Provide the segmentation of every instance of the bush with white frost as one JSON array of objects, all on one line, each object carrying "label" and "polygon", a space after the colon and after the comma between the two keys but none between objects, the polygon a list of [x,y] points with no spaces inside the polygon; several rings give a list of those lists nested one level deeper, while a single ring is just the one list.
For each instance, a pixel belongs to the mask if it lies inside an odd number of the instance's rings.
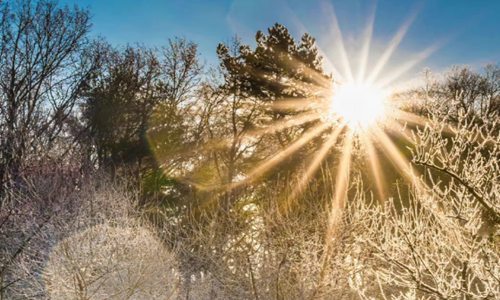
[{"label": "bush with white frost", "polygon": [[150,230],[138,224],[111,224],[107,223],[94,226],[74,234],[59,242],[52,251],[48,262],[43,274],[46,290],[50,299],[174,299],[177,293],[179,282],[176,271],[175,258]]},{"label": "bush with white frost", "polygon": [[[48,216],[43,223],[36,219],[42,218],[34,208],[36,198],[31,198],[32,204],[25,207],[26,213],[18,213],[10,220],[18,225],[17,230],[4,237],[5,242],[11,241],[13,249],[8,251],[17,253],[4,270],[5,289],[4,294],[7,298],[22,299],[175,299],[180,285],[176,255],[167,248],[165,242],[158,237],[156,230],[140,219],[136,206],[137,195],[129,190],[122,184],[110,181],[104,177],[99,177],[100,180],[86,182],[69,193],[60,195],[62,199],[53,199],[57,210],[50,206],[46,206],[45,211]],[[29,213],[32,217],[20,218]],[[24,245],[21,249],[13,243]]]},{"label": "bush with white frost", "polygon": [[351,284],[363,299],[498,299],[500,295],[500,277],[498,232],[500,205],[499,199],[500,167],[500,136],[497,117],[491,121],[474,119],[470,115],[460,114],[456,123],[447,125],[439,116],[432,116],[425,127],[416,129],[413,139],[413,163],[424,167],[422,177],[416,180],[416,186],[404,203],[401,198],[387,202],[384,206],[356,208],[360,230],[354,233],[361,248],[370,249],[371,257],[360,268],[360,280]]}]

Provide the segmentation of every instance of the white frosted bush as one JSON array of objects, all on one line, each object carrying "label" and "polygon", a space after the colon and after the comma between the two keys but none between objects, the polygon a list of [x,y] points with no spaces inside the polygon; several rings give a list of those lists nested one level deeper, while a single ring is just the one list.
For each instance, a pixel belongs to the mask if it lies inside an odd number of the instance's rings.
[{"label": "white frosted bush", "polygon": [[43,275],[48,295],[51,299],[166,299],[175,298],[179,284],[175,258],[147,228],[135,224],[122,226],[110,224],[101,224],[75,234],[61,241],[54,247]]}]

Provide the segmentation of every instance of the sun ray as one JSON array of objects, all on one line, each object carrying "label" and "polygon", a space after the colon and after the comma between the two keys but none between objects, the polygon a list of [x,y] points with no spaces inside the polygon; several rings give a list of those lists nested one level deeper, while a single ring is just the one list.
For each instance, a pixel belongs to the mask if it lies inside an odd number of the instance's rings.
[{"label": "sun ray", "polygon": [[303,88],[307,89],[309,83],[305,83],[305,80],[308,79],[312,80],[318,90],[326,89],[330,88],[331,84],[331,78],[306,65],[302,62],[296,59],[292,58],[287,62],[291,67],[295,67],[299,66],[302,70],[304,76],[301,80],[291,78],[287,78],[286,81],[287,84],[291,84],[298,88]]},{"label": "sun ray", "polygon": [[433,53],[439,49],[442,45],[438,43],[427,48],[422,51],[416,55],[413,59],[409,60],[402,65],[394,71],[389,74],[385,76],[380,80],[375,83],[377,85],[383,88],[388,86],[407,72],[420,63],[426,59]]},{"label": "sun ray", "polygon": [[364,159],[369,163],[372,176],[375,180],[377,194],[381,203],[386,197],[386,192],[385,177],[381,168],[379,159],[374,146],[372,142],[367,134],[363,134],[359,136],[367,152],[367,154]]},{"label": "sun ray", "polygon": [[337,171],[334,197],[332,201],[329,225],[331,231],[330,234],[335,230],[335,226],[340,220],[341,215],[346,201],[349,184],[350,168],[352,154],[353,140],[354,136],[352,132],[347,132],[343,147],[339,165]]},{"label": "sun ray", "polygon": [[396,108],[392,108],[394,109],[394,113],[395,119],[401,121],[410,123],[421,126],[426,126],[429,122],[427,118],[417,115],[411,112],[405,111],[401,109]]},{"label": "sun ray", "polygon": [[[415,114],[410,112],[399,109],[396,109],[396,113],[398,117],[398,121],[402,122],[406,122],[410,123],[423,127],[430,125],[431,125],[430,120],[421,116]],[[454,124],[446,123],[444,127],[442,129],[444,134],[445,133],[451,135],[455,134],[457,129],[452,125]]]},{"label": "sun ray", "polygon": [[275,102],[270,105],[271,108],[278,111],[282,110],[305,111],[310,111],[313,109],[318,108],[321,104],[321,102],[314,99],[310,97],[303,97],[301,98],[287,98]]},{"label": "sun ray", "polygon": [[[330,77],[326,77],[321,74],[318,73],[318,71],[311,68],[302,64],[301,66],[303,69],[304,75],[311,77],[314,81],[314,82],[317,86],[317,87],[325,89],[330,88],[331,84],[331,79]],[[334,71],[337,72],[337,76],[339,75],[338,71]]]},{"label": "sun ray", "polygon": [[414,169],[411,166],[410,162],[398,149],[391,139],[387,135],[386,133],[377,127],[372,127],[371,131],[380,143],[386,153],[386,156],[401,173],[408,182],[416,184],[417,182],[417,176]]},{"label": "sun ray", "polygon": [[370,74],[367,80],[368,83],[373,83],[378,76],[382,70],[386,65],[393,53],[399,45],[406,34],[409,28],[415,19],[417,14],[415,13],[411,14],[409,18],[405,21],[396,33],[389,43],[389,44]]},{"label": "sun ray", "polygon": [[318,45],[317,50],[318,48],[318,54],[323,58],[324,66],[325,69],[331,71],[333,78],[335,78],[339,81],[343,82],[347,80],[346,79],[343,75],[338,69],[332,62],[329,56],[326,52],[322,50],[322,48]]},{"label": "sun ray", "polygon": [[279,152],[275,155],[249,172],[245,179],[230,185],[229,188],[234,188],[240,186],[244,184],[250,183],[258,179],[273,167],[285,159],[290,155],[298,150],[315,137],[316,137],[329,127],[331,126],[326,123],[321,123],[308,130],[299,138],[291,144],[286,148]]},{"label": "sun ray", "polygon": [[271,125],[267,126],[263,128],[255,129],[248,132],[245,136],[246,138],[252,137],[261,136],[265,134],[273,133],[281,131],[285,129],[304,124],[318,119],[317,113],[311,112],[306,112],[295,116],[292,118],[275,122]]},{"label": "sun ray", "polygon": [[337,141],[339,135],[345,127],[345,124],[339,124],[339,126],[331,133],[327,139],[323,144],[320,149],[313,154],[314,157],[309,166],[293,190],[291,194],[290,198],[294,199],[298,197],[303,191],[306,188],[309,181],[321,164],[331,148],[334,146]]},{"label": "sun ray", "polygon": [[357,76],[357,81],[360,82],[364,79],[369,56],[369,51],[370,49],[373,32],[375,17],[376,5],[373,5],[372,9],[368,18],[367,24],[364,33],[364,42],[362,48],[360,57],[359,68]]},{"label": "sun ray", "polygon": [[329,3],[325,3],[325,9],[330,15],[331,21],[332,19],[331,30],[333,31],[331,34],[333,39],[338,41],[338,46],[340,53],[340,61],[343,66],[343,69],[345,73],[345,76],[348,81],[353,81],[354,79],[351,68],[350,63],[345,46],[342,32],[340,28],[337,16],[334,8],[332,4],[328,2]]},{"label": "sun ray", "polygon": [[413,142],[411,135],[412,137],[412,131],[405,126],[405,125],[400,123],[393,120],[388,120],[386,121],[387,125],[386,128],[392,133],[396,134],[410,144],[414,143]]},{"label": "sun ray", "polygon": [[324,249],[321,259],[321,265],[322,265],[319,277],[323,278],[325,274],[326,268],[332,254],[331,252],[332,248],[331,247],[335,238],[335,234],[339,232],[341,219],[347,195],[350,171],[350,166],[353,142],[353,132],[347,132],[343,145],[342,154],[338,168],[336,177],[335,194],[332,200],[325,236]]},{"label": "sun ray", "polygon": [[[283,4],[283,9],[285,13],[295,26],[300,32],[305,33],[310,32],[307,27],[300,19],[297,15],[285,1],[284,6]],[[327,68],[331,70],[335,78],[339,78],[340,80],[344,80],[342,75],[330,60],[328,55],[317,45],[318,52],[322,58],[323,58]],[[328,86],[332,82],[328,81],[324,81],[324,77],[316,71],[306,66],[302,65],[305,73],[309,76],[315,77],[315,79],[320,79],[316,83],[324,87]]]},{"label": "sun ray", "polygon": [[[403,112],[406,114],[402,119],[402,121],[408,120],[412,120],[418,125],[423,126],[421,127],[428,126],[433,126],[433,123],[428,119],[419,116],[409,112]],[[444,133],[451,136],[455,136],[457,134],[458,128],[453,125],[454,124],[448,123],[444,123],[446,124],[440,124],[444,126],[443,127],[439,129]],[[485,140],[482,136],[478,136],[477,142],[484,142]],[[421,120],[419,124],[418,121]]]}]

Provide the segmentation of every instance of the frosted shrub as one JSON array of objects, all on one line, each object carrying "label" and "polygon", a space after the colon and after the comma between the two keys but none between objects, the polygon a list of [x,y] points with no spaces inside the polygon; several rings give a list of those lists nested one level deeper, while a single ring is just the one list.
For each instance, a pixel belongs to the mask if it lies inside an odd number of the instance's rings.
[{"label": "frosted shrub", "polygon": [[[32,192],[16,196],[25,202],[24,211],[14,210],[9,220],[17,225],[11,227],[13,232],[3,238],[7,241],[5,245],[13,248],[11,252],[18,253],[3,270],[6,275],[4,276],[5,296],[10,299],[175,299],[179,284],[178,268],[175,254],[166,248],[166,243],[159,238],[155,229],[142,220],[137,207],[137,193],[129,189],[122,183],[110,181],[107,177],[96,176],[90,181],[74,187],[69,193],[55,193],[50,206],[35,197],[47,190],[34,187]],[[35,204],[40,204],[40,210],[36,210]]]},{"label": "frosted shrub", "polygon": [[439,116],[432,116],[427,125],[416,130],[413,137],[413,163],[424,167],[422,177],[415,179],[417,184],[410,195],[389,200],[384,206],[356,207],[351,210],[352,221],[362,225],[361,230],[354,233],[357,244],[371,253],[370,257],[361,265],[360,280],[351,282],[351,286],[363,299],[498,299],[500,295],[498,280],[500,276],[498,239],[499,187],[499,148],[500,144],[497,117],[490,120],[479,120],[461,113],[456,123],[448,125]]},{"label": "frosted shrub", "polygon": [[100,224],[62,240],[54,247],[46,268],[43,274],[49,298],[54,299],[170,299],[175,298],[179,282],[176,271],[175,258],[147,228],[134,224],[124,225]]}]

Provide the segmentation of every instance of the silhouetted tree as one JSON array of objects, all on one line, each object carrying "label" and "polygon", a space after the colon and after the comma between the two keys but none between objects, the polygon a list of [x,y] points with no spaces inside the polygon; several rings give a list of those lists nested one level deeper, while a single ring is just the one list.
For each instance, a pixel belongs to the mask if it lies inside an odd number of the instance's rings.
[{"label": "silhouetted tree", "polygon": [[158,99],[158,79],[160,71],[159,63],[155,54],[151,51],[146,49],[128,47],[121,52],[108,48],[103,68],[91,84],[87,99],[84,107],[84,111],[95,147],[99,165],[103,167],[115,167],[125,163],[140,163],[143,158],[149,154],[145,134],[149,117]]},{"label": "silhouetted tree", "polygon": [[168,45],[160,48],[158,56],[160,61],[160,71],[158,83],[158,103],[153,111],[149,122],[148,135],[149,142],[158,164],[164,172],[170,176],[182,174],[182,165],[186,157],[186,152],[190,152],[200,141],[201,121],[195,116],[200,108],[198,92],[200,89],[203,67],[199,61],[197,45],[182,38],[175,38],[168,41]]},{"label": "silhouetted tree", "polygon": [[[220,101],[220,106],[232,107],[234,113],[228,113],[224,119],[229,120],[228,129],[221,135],[226,137],[226,148],[213,153],[214,158],[218,159],[217,163],[223,166],[223,172],[227,178],[224,183],[232,183],[236,177],[245,178],[260,163],[281,151],[304,133],[307,129],[321,121],[314,120],[282,128],[272,127],[278,122],[284,122],[310,109],[309,104],[319,104],[331,92],[332,78],[324,72],[321,65],[322,59],[311,35],[305,33],[297,43],[286,27],[276,23],[266,34],[261,31],[257,31],[255,48],[238,43],[232,45],[218,44],[217,53],[219,58],[223,82],[219,90],[226,95],[229,102]],[[290,156],[284,162],[267,172],[258,175],[268,179],[286,176],[293,177],[295,172],[304,164],[304,159],[322,141],[319,137]],[[268,127],[268,131],[262,129]],[[212,133],[218,129],[212,129]]]},{"label": "silhouetted tree", "polygon": [[[307,33],[303,35],[298,43],[294,40],[286,27],[280,24],[276,24],[268,30],[268,34],[258,31],[255,38],[256,42],[255,50],[245,45],[240,46],[237,53],[231,54],[227,46],[219,44],[217,52],[227,80],[231,85],[227,87],[231,90],[238,90],[241,95],[247,97],[254,97],[268,104],[275,104],[280,101],[287,100],[302,100],[307,99],[311,101],[329,89],[331,84],[331,78],[324,73],[322,67],[322,58],[318,53],[315,43],[315,39]],[[273,107],[268,110],[273,120],[277,120],[293,113],[298,110],[277,109]],[[284,145],[291,141],[294,136],[293,131],[286,131],[275,133],[280,143]]]}]

